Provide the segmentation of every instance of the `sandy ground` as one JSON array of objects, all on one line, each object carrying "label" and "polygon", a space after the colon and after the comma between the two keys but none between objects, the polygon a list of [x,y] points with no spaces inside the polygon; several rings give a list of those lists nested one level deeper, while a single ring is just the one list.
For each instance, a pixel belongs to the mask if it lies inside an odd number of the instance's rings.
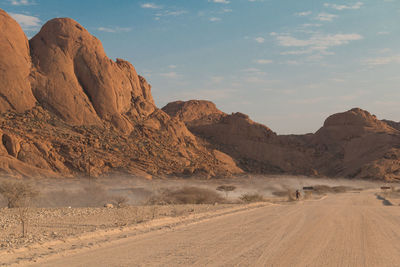
[{"label": "sandy ground", "polygon": [[[231,212],[210,212],[207,217],[200,217],[178,223],[169,222],[170,227],[160,227],[137,234],[138,229],[128,230],[106,242],[100,242],[72,250],[72,241],[67,244],[71,249],[55,253],[49,253],[23,260],[21,255],[27,255],[27,250],[19,256],[21,265],[38,266],[207,266],[400,266],[400,206],[386,205],[383,200],[377,197],[374,189],[356,193],[331,194],[319,200],[309,200],[292,203],[270,204],[255,204],[245,207],[231,208]],[[28,261],[33,259],[37,262]]]}]

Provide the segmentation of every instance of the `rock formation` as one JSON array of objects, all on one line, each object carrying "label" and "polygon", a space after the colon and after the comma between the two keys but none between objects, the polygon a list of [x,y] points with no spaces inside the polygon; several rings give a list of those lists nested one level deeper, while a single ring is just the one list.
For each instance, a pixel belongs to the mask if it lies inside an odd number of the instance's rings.
[{"label": "rock formation", "polygon": [[121,172],[150,177],[172,175],[226,176],[243,172],[228,155],[211,150],[199,143],[196,138],[181,121],[173,119],[155,106],[151,93],[151,88],[145,79],[137,74],[135,68],[128,62],[121,59],[114,61],[107,57],[100,41],[74,20],[66,18],[53,19],[46,23],[37,35],[28,41],[19,25],[1,9],[0,14],[0,73],[2,81],[0,88],[0,136],[2,140],[0,144],[0,172],[18,176],[57,176],[92,175],[96,176],[108,173]]},{"label": "rock formation", "polygon": [[241,168],[250,172],[275,173],[285,173],[309,175],[320,175],[334,177],[344,177],[395,180],[400,178],[400,131],[378,119],[366,111],[357,108],[346,112],[332,115],[325,122],[323,127],[314,134],[302,135],[277,135],[268,128],[250,120],[248,116],[240,113],[226,114],[217,109],[212,102],[194,100],[185,102],[180,101],[170,103],[162,109],[171,116],[178,118],[185,122],[190,131],[197,136],[206,140],[216,148],[226,153],[236,160]]},{"label": "rock formation", "polygon": [[31,65],[31,61],[28,41],[24,33],[18,23],[7,14],[7,13],[0,9],[0,82],[0,112],[11,111],[23,112],[33,107],[36,101],[32,93],[31,86],[29,80]]},{"label": "rock formation", "polygon": [[76,176],[89,175],[96,176],[115,173],[126,173],[148,177],[183,176],[219,177],[241,174],[245,171],[253,173],[282,173],[395,180],[400,178],[400,132],[398,123],[380,120],[360,108],[333,115],[326,120],[323,127],[314,134],[280,136],[264,125],[255,122],[243,113],[225,114],[212,103],[207,101],[172,102],[161,110],[155,106],[151,93],[151,88],[145,79],[137,74],[135,68],[128,62],[121,59],[114,61],[107,57],[100,41],[74,20],[66,18],[53,19],[46,23],[37,35],[28,41],[20,26],[4,10],[0,10],[0,174],[19,176]]}]

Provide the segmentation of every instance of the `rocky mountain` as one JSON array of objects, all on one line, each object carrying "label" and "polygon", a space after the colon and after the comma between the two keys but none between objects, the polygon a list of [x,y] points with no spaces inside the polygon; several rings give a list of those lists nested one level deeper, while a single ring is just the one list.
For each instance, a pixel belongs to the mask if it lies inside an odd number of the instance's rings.
[{"label": "rocky mountain", "polygon": [[394,180],[400,179],[400,131],[387,123],[378,119],[366,111],[357,108],[341,113],[335,114],[327,118],[322,128],[314,134],[302,135],[278,135],[263,125],[251,121],[248,116],[240,113],[226,114],[217,109],[212,102],[192,100],[185,102],[180,101],[170,103],[163,108],[166,113],[185,122],[189,130],[197,136],[206,140],[214,147],[226,153],[236,160],[242,169],[251,172],[274,173],[285,173],[309,175],[320,175],[332,177],[343,177]]},{"label": "rocky mountain", "polygon": [[156,107],[151,92],[151,87],[129,62],[119,59],[113,60],[107,57],[100,41],[74,20],[66,18],[51,19],[29,42],[19,24],[4,11],[0,10],[0,174],[15,176],[96,176],[114,173],[124,173],[149,177],[187,176],[216,177],[229,176],[246,173],[282,173],[321,176],[400,180],[400,132],[398,123],[379,120],[364,110],[356,109],[330,116],[315,134],[301,135],[278,135],[267,127],[251,120],[247,115],[241,113],[225,114],[209,101],[181,101],[170,103],[162,109]]},{"label": "rocky mountain", "polygon": [[151,93],[151,88],[144,78],[138,75],[134,67],[128,62],[121,59],[114,61],[107,57],[100,41],[72,19],[60,18],[51,20],[44,25],[38,34],[28,41],[20,26],[4,11],[0,10],[0,124],[0,172],[10,175],[23,176],[51,176],[100,175],[112,172],[121,172],[147,176],[190,175],[194,174],[207,177],[232,175],[243,172],[228,155],[221,152],[208,149],[191,133],[181,121],[172,118],[155,106]]}]

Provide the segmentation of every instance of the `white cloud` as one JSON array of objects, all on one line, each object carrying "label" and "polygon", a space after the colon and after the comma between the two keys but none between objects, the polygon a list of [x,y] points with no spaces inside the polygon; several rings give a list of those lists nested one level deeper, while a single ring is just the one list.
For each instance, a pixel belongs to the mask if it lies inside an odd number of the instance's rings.
[{"label": "white cloud", "polygon": [[315,104],[323,102],[329,100],[329,97],[313,97],[315,98],[310,98],[298,99],[290,100],[289,102],[293,104],[300,104],[302,105]]},{"label": "white cloud", "polygon": [[35,2],[27,0],[10,0],[11,5],[20,6],[35,5]]},{"label": "white cloud", "polygon": [[153,3],[143,3],[142,5],[141,3],[141,8],[152,9],[161,9],[162,7]]},{"label": "white cloud", "polygon": [[166,11],[159,12],[156,14],[155,15],[156,18],[154,19],[159,20],[160,18],[161,17],[165,17],[172,16],[174,17],[182,15],[188,13],[186,10],[164,10]]},{"label": "white cloud", "polygon": [[110,33],[118,33],[125,32],[129,32],[133,29],[126,27],[98,27],[97,30]]},{"label": "white cloud", "polygon": [[322,25],[323,24],[315,23],[310,24],[312,23],[305,23],[307,24],[302,24],[301,26],[306,28],[309,27],[321,27]]},{"label": "white cloud", "polygon": [[254,62],[260,64],[268,64],[273,63],[273,61],[268,59],[257,59],[259,60],[255,60]]},{"label": "white cloud", "polygon": [[217,3],[228,4],[231,2],[227,0],[209,0],[209,2]]},{"label": "white cloud", "polygon": [[228,8],[224,8],[224,10],[223,8],[221,12],[224,13],[229,13],[233,11],[233,10]]},{"label": "white cloud", "polygon": [[279,34],[275,37],[280,46],[287,47],[301,47],[306,49],[294,51],[287,51],[280,53],[283,55],[293,55],[310,54],[314,52],[317,52],[324,55],[330,55],[334,53],[327,51],[330,47],[340,46],[347,44],[353,41],[364,39],[361,35],[353,33],[354,34],[331,34],[325,35],[317,33],[313,33],[308,39],[298,39],[288,34]]},{"label": "white cloud", "polygon": [[209,21],[214,22],[220,21],[222,19],[217,17],[216,17],[213,17],[209,18]]},{"label": "white cloud", "polygon": [[246,68],[248,69],[243,69],[242,72],[250,72],[257,73],[255,72],[260,72],[262,71],[256,68]]},{"label": "white cloud", "polygon": [[23,30],[29,31],[36,30],[40,25],[40,19],[37,17],[22,14],[14,13],[9,13],[11,17],[13,17],[21,26]]},{"label": "white cloud", "polygon": [[221,83],[224,79],[224,77],[220,76],[213,76],[212,78],[211,76],[211,81],[214,83]]},{"label": "white cloud", "polygon": [[374,66],[385,65],[395,63],[400,63],[400,55],[393,55],[395,56],[380,57],[372,58],[365,60],[365,63],[370,66]]},{"label": "white cloud", "polygon": [[299,62],[295,60],[289,60],[285,62],[287,65],[300,65],[300,62]]},{"label": "white cloud", "polygon": [[295,14],[298,16],[308,16],[312,14],[312,11],[303,11],[305,12],[299,12]]},{"label": "white cloud", "polygon": [[332,8],[337,10],[341,10],[352,9],[352,10],[359,9],[363,6],[363,2],[356,2],[355,4],[351,5],[336,5],[338,4],[325,3],[324,6],[327,7]]},{"label": "white cloud", "polygon": [[264,43],[265,41],[266,40],[262,37],[258,37],[254,39],[257,43]]},{"label": "white cloud", "polygon": [[381,31],[376,34],[381,35],[388,35],[391,33],[387,31]]},{"label": "white cloud", "polygon": [[339,16],[336,15],[327,13],[320,13],[320,15],[319,13],[315,19],[321,21],[331,21],[335,18]]},{"label": "white cloud", "polygon": [[175,79],[179,77],[179,75],[175,72],[168,72],[166,73],[161,73],[160,75],[164,77],[169,78]]}]

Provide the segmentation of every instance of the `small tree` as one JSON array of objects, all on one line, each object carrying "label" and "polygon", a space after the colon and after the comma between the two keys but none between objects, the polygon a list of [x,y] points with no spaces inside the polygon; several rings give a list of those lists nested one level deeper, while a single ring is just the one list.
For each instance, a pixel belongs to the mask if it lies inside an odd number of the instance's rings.
[{"label": "small tree", "polygon": [[29,203],[28,202],[38,196],[38,191],[34,189],[34,187],[28,183],[20,182],[13,182],[5,181],[0,184],[0,194],[3,196],[7,203],[8,208],[13,208],[25,206]]},{"label": "small tree", "polygon": [[17,208],[17,216],[21,223],[22,229],[22,237],[25,237],[27,233],[27,229],[29,218],[29,208],[31,200],[37,197],[39,193],[33,186],[28,183],[20,182],[10,182],[6,181],[1,183],[0,184],[0,193],[4,198],[7,202],[8,208]]},{"label": "small tree", "polygon": [[225,192],[226,198],[228,197],[229,192],[233,191],[237,188],[235,186],[231,185],[220,185],[222,186],[218,186],[216,189],[216,190]]},{"label": "small tree", "polygon": [[113,205],[114,203],[116,207],[119,208],[125,207],[129,200],[127,197],[123,196],[114,196],[113,199]]}]

